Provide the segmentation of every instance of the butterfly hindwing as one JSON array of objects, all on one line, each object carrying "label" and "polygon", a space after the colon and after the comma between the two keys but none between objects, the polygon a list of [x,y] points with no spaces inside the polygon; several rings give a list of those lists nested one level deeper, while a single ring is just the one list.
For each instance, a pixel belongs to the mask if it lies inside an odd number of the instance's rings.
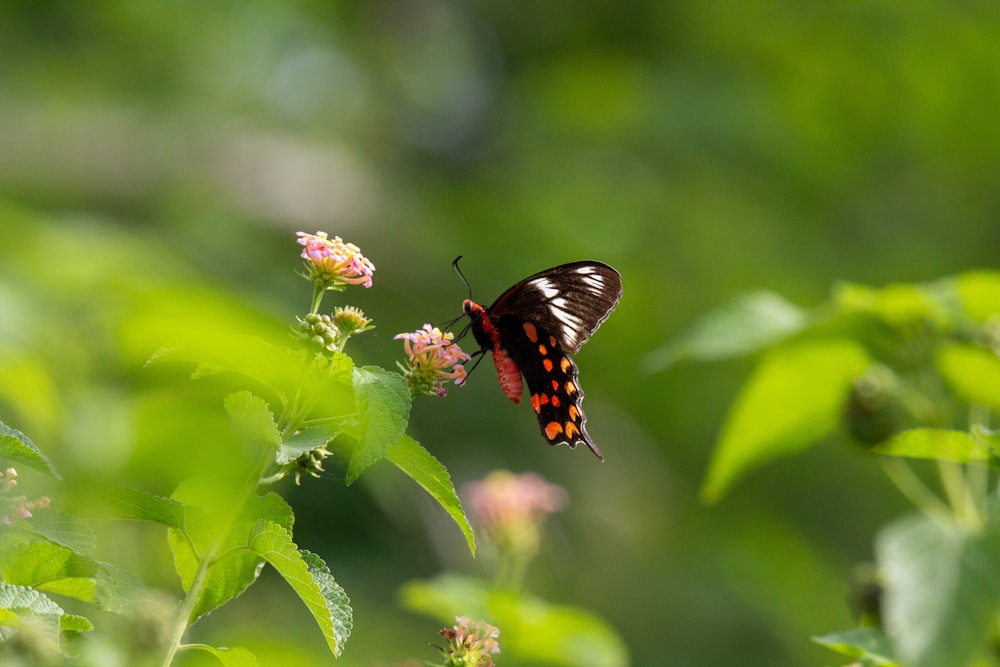
[{"label": "butterfly hindwing", "polygon": [[584,393],[578,382],[578,368],[569,355],[565,353],[556,337],[531,322],[523,322],[512,316],[505,316],[496,321],[505,349],[524,377],[529,393],[530,403],[537,416],[542,435],[550,445],[566,444],[573,448],[582,441],[603,461],[603,455],[587,434],[585,426],[586,418],[581,405]]}]

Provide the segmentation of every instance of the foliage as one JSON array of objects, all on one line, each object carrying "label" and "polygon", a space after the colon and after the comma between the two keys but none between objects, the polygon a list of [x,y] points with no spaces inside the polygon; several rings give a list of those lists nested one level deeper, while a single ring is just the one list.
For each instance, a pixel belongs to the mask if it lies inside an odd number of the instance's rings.
[{"label": "foliage", "polygon": [[[346,468],[348,486],[387,455],[452,516],[475,553],[473,535],[446,469],[406,432],[412,393],[402,375],[373,367],[356,367],[343,350],[347,339],[372,327],[360,311],[340,309],[326,320],[317,316],[324,293],[369,280],[374,267],[367,260],[354,264],[359,249],[318,235],[302,254],[313,288],[312,310],[293,330],[296,347],[280,347],[253,337],[225,337],[217,347],[192,338],[193,344],[160,349],[151,360],[154,365],[194,362],[196,380],[228,375],[269,396],[269,401],[244,388],[224,395],[221,406],[234,425],[230,440],[204,443],[228,451],[229,465],[215,469],[191,469],[168,497],[135,488],[114,488],[103,493],[103,516],[145,522],[164,528],[184,595],[150,645],[141,647],[142,663],[171,665],[179,650],[198,650],[229,666],[258,664],[249,650],[183,643],[192,625],[245,592],[257,580],[265,563],[273,568],[307,608],[333,655],[341,656],[353,628],[353,611],[347,595],[320,556],[300,548],[293,540],[294,511],[276,491],[267,490],[284,477],[321,476],[328,458]],[[54,594],[91,604],[91,611],[111,611],[135,619],[135,609],[146,592],[136,577],[112,564],[91,559],[95,538],[82,520],[47,508],[49,500],[32,501],[22,496],[6,499],[5,530],[0,531],[0,609],[3,613],[0,639],[10,653],[19,639],[29,659],[54,660],[58,654],[72,655],[64,636],[97,630],[99,620],[67,613],[49,597]],[[54,467],[26,435],[0,422],[0,456],[57,478]],[[16,484],[16,473],[10,468],[3,483],[5,494]]]},{"label": "foliage", "polygon": [[[777,296],[747,295],[709,315],[655,356],[666,363],[686,358],[708,360],[761,351],[761,357],[727,415],[701,494],[715,503],[746,473],[768,461],[812,447],[837,430],[844,430],[871,453],[920,512],[898,519],[880,531],[875,542],[879,592],[871,626],[820,637],[816,641],[868,665],[923,667],[1000,664],[994,648],[1000,612],[1000,508],[988,490],[989,476],[1000,460],[997,438],[989,428],[992,413],[1000,407],[1000,273],[976,271],[928,284],[895,284],[881,289],[852,284],[838,286],[829,302],[809,312],[795,309]],[[940,476],[940,496],[910,466],[922,460],[935,462]]]}]

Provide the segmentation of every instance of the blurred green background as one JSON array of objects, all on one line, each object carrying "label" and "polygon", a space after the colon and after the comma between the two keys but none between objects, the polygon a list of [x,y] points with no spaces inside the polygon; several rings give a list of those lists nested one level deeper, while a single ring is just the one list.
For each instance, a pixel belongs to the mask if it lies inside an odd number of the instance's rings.
[{"label": "blurred green background", "polygon": [[[409,431],[448,467],[459,486],[496,468],[538,471],[570,491],[571,506],[551,522],[547,549],[528,575],[529,589],[553,602],[590,608],[623,634],[635,665],[823,665],[838,661],[808,637],[850,626],[850,581],[856,565],[870,558],[873,532],[907,507],[858,448],[838,439],[757,473],[714,508],[700,505],[696,495],[722,418],[751,362],[680,366],[655,374],[642,360],[697,315],[742,290],[768,287],[807,307],[824,299],[835,281],[920,281],[995,263],[1000,240],[1000,12],[991,3],[603,2],[310,1],[253,3],[133,0],[129,2],[6,2],[0,14],[0,419],[30,435],[65,476],[58,486],[24,474],[26,487],[83,503],[95,487],[125,483],[164,493],[198,466],[222,466],[231,454],[204,446],[227,428],[214,386],[190,381],[183,371],[142,367],[157,347],[201,329],[246,331],[281,341],[295,316],[309,310],[310,286],[294,275],[301,266],[293,232],[324,230],[358,244],[377,267],[374,289],[349,289],[341,302],[361,306],[378,327],[350,344],[358,361],[394,368],[402,348],[391,335],[458,315],[465,290],[448,265],[459,254],[477,300],[487,303],[517,279],[562,262],[588,258],[609,262],[623,274],[624,297],[616,312],[578,356],[591,434],[609,460],[601,465],[587,451],[545,447],[530,409],[505,400],[487,363],[445,400],[417,400]],[[341,665],[389,665],[410,657],[430,659],[437,623],[402,611],[395,592],[404,581],[448,570],[483,572],[444,513],[392,467],[383,463],[351,489],[326,479],[285,490],[297,513],[296,542],[322,555],[352,598],[357,621]],[[193,640],[250,646],[267,665],[321,660],[323,640],[292,595],[267,573],[262,584],[197,626]],[[102,552],[176,592],[162,530],[108,528]]]}]

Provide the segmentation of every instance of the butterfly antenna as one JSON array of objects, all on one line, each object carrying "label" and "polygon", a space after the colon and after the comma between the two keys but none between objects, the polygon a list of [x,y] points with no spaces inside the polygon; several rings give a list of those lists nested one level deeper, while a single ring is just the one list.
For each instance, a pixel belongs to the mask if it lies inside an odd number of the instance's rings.
[{"label": "butterfly antenna", "polygon": [[462,256],[458,256],[452,263],[453,268],[462,281],[466,287],[468,292],[468,296],[471,300],[472,294],[471,287],[458,265],[460,259],[462,259]]}]

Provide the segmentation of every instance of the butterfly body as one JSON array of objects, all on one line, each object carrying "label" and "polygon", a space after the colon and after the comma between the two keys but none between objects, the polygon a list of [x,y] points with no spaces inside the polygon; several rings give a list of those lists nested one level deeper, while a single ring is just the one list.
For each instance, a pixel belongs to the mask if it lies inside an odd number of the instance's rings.
[{"label": "butterfly body", "polygon": [[516,403],[520,402],[524,383],[528,386],[531,405],[537,416],[543,437],[550,445],[567,444],[572,448],[582,441],[603,461],[603,456],[587,433],[581,404],[584,393],[578,382],[578,368],[569,355],[577,352],[615,307],[622,293],[620,275],[610,266],[599,262],[584,261],[561,265],[526,278],[507,290],[488,308],[469,300],[464,301],[463,310],[470,319],[471,330],[482,352],[492,352],[500,386],[506,396]]}]

